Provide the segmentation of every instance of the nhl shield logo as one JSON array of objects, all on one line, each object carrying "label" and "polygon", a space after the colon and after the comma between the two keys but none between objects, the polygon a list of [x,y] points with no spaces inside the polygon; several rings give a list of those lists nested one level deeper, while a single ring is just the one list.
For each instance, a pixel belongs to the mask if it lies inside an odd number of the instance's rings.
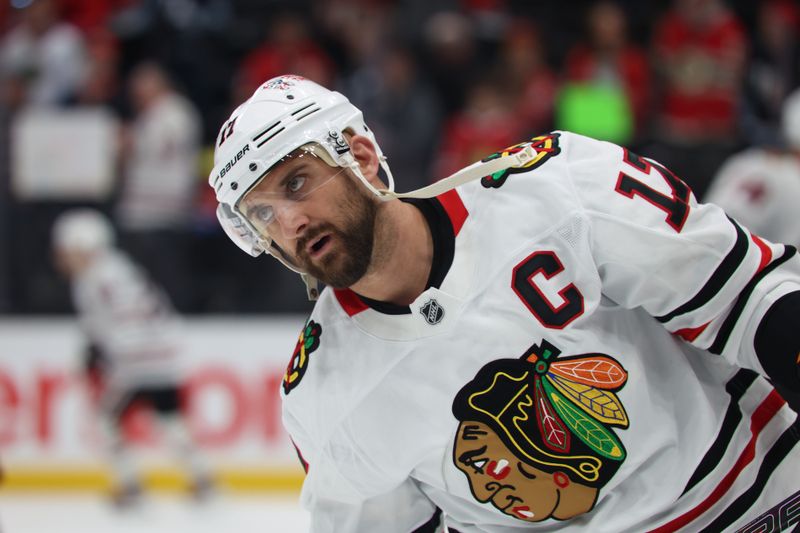
[{"label": "nhl shield logo", "polygon": [[431,299],[420,308],[420,312],[423,316],[428,324],[433,325],[440,323],[444,315],[444,310],[435,299]]}]

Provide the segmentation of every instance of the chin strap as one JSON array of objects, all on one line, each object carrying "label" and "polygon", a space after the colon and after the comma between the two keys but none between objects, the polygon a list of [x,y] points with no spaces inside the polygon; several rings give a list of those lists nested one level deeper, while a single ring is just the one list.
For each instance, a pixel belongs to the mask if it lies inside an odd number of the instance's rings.
[{"label": "chin strap", "polygon": [[382,189],[377,191],[381,200],[389,200],[395,198],[432,198],[468,182],[488,176],[505,169],[520,167],[528,163],[537,156],[534,147],[528,146],[518,152],[493,159],[489,161],[479,161],[445,178],[425,187],[405,193],[398,193],[388,189]]},{"label": "chin strap", "polygon": [[299,273],[306,287],[307,291],[307,296],[310,301],[316,301],[319,296],[319,281],[314,277],[306,273]]}]

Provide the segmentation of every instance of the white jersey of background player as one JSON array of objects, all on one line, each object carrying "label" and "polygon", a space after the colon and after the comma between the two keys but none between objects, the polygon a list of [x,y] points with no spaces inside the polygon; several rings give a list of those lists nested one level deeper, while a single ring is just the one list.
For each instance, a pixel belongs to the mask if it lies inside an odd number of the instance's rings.
[{"label": "white jersey of background player", "polygon": [[101,393],[98,401],[104,427],[107,431],[115,468],[115,496],[122,503],[138,494],[140,489],[134,465],[127,453],[120,426],[122,415],[137,401],[149,402],[164,424],[168,443],[179,450],[182,460],[188,460],[192,471],[192,488],[198,493],[207,491],[211,484],[206,467],[195,454],[179,412],[179,357],[180,345],[178,320],[162,290],[151,282],[145,273],[114,245],[114,233],[108,219],[93,209],[77,209],[62,214],[53,226],[53,244],[57,266],[70,280],[73,303],[88,344],[87,370],[100,373]]},{"label": "white jersey of background player", "polygon": [[283,381],[284,422],[308,470],[301,501],[312,512],[312,532],[511,531],[721,531],[772,519],[776,527],[795,523],[800,492],[800,430],[796,416],[760,373],[797,387],[800,261],[792,247],[770,244],[746,232],[716,207],[697,204],[687,187],[666,168],[617,146],[558,131],[501,151],[437,184],[405,196],[379,189],[378,167],[392,176],[360,114],[344,97],[301,78],[286,76],[266,81],[221,129],[211,184],[217,192],[219,219],[231,238],[253,256],[266,250],[303,275],[314,297],[317,278],[328,284],[303,330]]},{"label": "white jersey of background player", "polygon": [[726,212],[759,235],[772,241],[800,245],[800,172],[800,91],[796,91],[787,99],[783,109],[782,124],[783,135],[787,146],[785,150],[766,147],[753,147],[733,156],[723,164],[712,183],[704,200],[721,206]]}]

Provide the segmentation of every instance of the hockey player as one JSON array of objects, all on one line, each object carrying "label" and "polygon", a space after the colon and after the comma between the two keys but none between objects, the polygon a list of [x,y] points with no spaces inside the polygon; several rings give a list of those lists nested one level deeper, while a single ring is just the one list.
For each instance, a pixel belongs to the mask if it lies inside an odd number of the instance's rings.
[{"label": "hockey player", "polygon": [[778,530],[800,520],[800,428],[796,416],[763,376],[798,387],[800,261],[793,247],[772,244],[753,235],[715,206],[698,204],[685,184],[665,167],[616,145],[564,132],[546,134],[498,152],[444,180],[413,193],[394,194],[389,166],[360,113],[343,96],[294,75],[268,80],[230,116],[219,134],[210,182],[219,200],[218,216],[229,237],[251,255],[270,253],[302,276],[317,304],[301,334],[283,380],[283,419],[307,471],[301,499],[311,513],[313,532],[449,532],[584,531],[596,532]]},{"label": "hockey player", "polygon": [[162,423],[167,442],[188,466],[193,494],[198,497],[206,497],[212,488],[210,472],[196,451],[181,417],[179,401],[177,360],[180,344],[177,335],[177,320],[166,297],[125,254],[114,246],[114,233],[108,219],[93,209],[76,209],[64,213],[56,220],[52,230],[52,239],[56,266],[70,280],[74,306],[87,341],[85,369],[94,387],[104,439],[112,458],[112,490],[115,503],[125,506],[138,502],[142,489],[122,433],[121,420],[135,402],[148,402]]},{"label": "hockey player", "polygon": [[771,240],[800,246],[800,219],[797,215],[800,198],[800,89],[788,97],[783,107],[781,128],[785,147],[752,147],[731,157],[720,169],[711,184],[705,200],[716,204],[757,233]]}]

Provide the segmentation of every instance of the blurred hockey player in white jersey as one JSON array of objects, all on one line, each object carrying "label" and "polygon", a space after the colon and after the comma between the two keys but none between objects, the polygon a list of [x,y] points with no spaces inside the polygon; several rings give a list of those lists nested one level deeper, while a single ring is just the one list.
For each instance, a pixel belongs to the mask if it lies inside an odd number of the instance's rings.
[{"label": "blurred hockey player in white jersey", "polygon": [[[718,205],[750,231],[770,241],[800,246],[800,88],[788,96],[782,108],[781,127],[783,146],[752,147],[733,156],[723,164],[711,184],[704,200]],[[800,394],[784,389],[783,394],[796,410],[800,402]]]},{"label": "blurred hockey player in white jersey", "polygon": [[219,202],[217,217],[230,238],[249,254],[270,253],[302,276],[316,305],[300,335],[282,384],[283,418],[307,473],[300,500],[311,513],[312,533],[397,532],[511,533],[516,531],[665,532],[778,531],[792,529],[800,518],[800,429],[796,415],[765,378],[800,389],[800,258],[793,247],[771,243],[749,233],[716,206],[699,204],[685,183],[663,166],[619,146],[567,132],[551,132],[501,150],[443,180],[411,193],[395,194],[389,165],[360,112],[343,95],[289,74],[266,81],[221,126],[210,181]]},{"label": "blurred hockey player in white jersey", "polygon": [[92,386],[100,416],[104,439],[111,457],[114,501],[123,506],[136,503],[143,490],[131,452],[125,441],[121,425],[123,417],[135,402],[148,404],[156,415],[166,443],[188,470],[193,495],[199,498],[208,496],[212,488],[212,478],[207,466],[193,444],[182,417],[179,393],[179,358],[181,348],[178,319],[164,293],[149,280],[146,274],[115,246],[115,235],[111,224],[100,212],[90,209],[75,209],[62,214],[55,222],[52,231],[52,244],[56,266],[70,281],[73,303],[86,339],[85,368]]},{"label": "blurred hockey player in white jersey", "polygon": [[785,147],[752,147],[733,156],[724,163],[712,182],[704,200],[718,205],[749,229],[759,235],[774,242],[800,245],[800,88],[786,98],[782,113],[782,133]]}]

